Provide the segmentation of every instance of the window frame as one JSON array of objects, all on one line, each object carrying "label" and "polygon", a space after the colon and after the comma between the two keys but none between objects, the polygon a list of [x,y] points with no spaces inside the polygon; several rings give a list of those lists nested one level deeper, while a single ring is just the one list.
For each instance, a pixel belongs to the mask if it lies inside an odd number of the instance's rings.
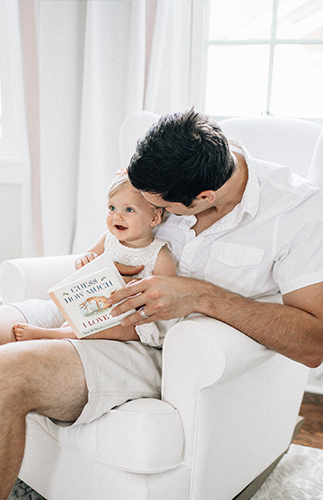
[{"label": "window frame", "polygon": [[[275,50],[278,45],[323,45],[323,38],[313,38],[309,39],[303,38],[282,38],[277,36],[278,12],[279,0],[272,0],[272,15],[271,32],[269,37],[265,39],[254,39],[250,38],[242,39],[209,39],[208,26],[205,26],[205,21],[199,25],[200,35],[204,42],[196,40],[196,36],[197,30],[192,32],[192,53],[196,52],[200,49],[200,54],[203,54],[199,64],[203,63],[202,75],[204,79],[204,83],[196,86],[192,95],[196,95],[197,90],[199,93],[199,97],[200,109],[205,111],[207,79],[207,62],[208,48],[211,46],[246,46],[265,45],[269,47],[268,74],[266,92],[266,105],[262,115],[272,115],[271,106],[272,89],[275,57]],[[203,15],[208,19],[209,7],[209,0],[194,0],[194,4],[200,3],[200,8],[196,10],[200,12],[203,10]],[[318,123],[323,126],[323,116],[314,118],[300,116],[295,118],[302,119]],[[193,56],[192,58],[192,75],[200,70]],[[224,115],[214,117],[218,120],[235,117],[233,115]],[[193,27],[195,14],[193,8]]]}]

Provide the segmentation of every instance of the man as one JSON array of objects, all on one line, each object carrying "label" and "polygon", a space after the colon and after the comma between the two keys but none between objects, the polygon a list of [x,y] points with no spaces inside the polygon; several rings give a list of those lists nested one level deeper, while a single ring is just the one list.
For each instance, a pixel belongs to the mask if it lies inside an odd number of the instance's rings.
[{"label": "man", "polygon": [[[206,117],[191,111],[162,118],[139,144],[130,165],[129,176],[134,186],[142,190],[148,202],[177,215],[171,215],[158,233],[171,241],[181,276],[170,278],[151,277],[127,286],[115,295],[116,301],[129,298],[116,309],[118,313],[134,306],[138,311],[124,320],[124,334],[120,339],[128,342],[54,340],[18,342],[10,342],[0,347],[0,500],[6,499],[18,474],[24,450],[25,418],[28,412],[35,411],[56,421],[75,425],[90,422],[116,405],[134,397],[160,397],[161,351],[132,340],[134,324],[182,317],[198,312],[220,319],[267,346],[310,366],[317,366],[322,361],[323,343],[323,293],[322,216],[323,201],[321,191],[296,177],[290,179],[287,169],[253,160],[239,144],[230,147],[220,128]],[[23,321],[43,322],[47,315],[26,305],[2,308],[0,334],[4,342],[12,339],[12,324]],[[284,304],[259,303],[254,299],[273,294],[281,290]],[[54,319],[47,327],[57,326]]]},{"label": "man", "polygon": [[[171,216],[158,234],[171,239],[182,277],[167,279],[155,277],[127,286],[113,296],[113,303],[132,297],[115,309],[115,315],[134,307],[139,311],[124,320],[124,325],[181,317],[194,313],[202,313],[227,323],[264,345],[312,368],[322,363],[323,351],[323,219],[322,192],[309,183],[292,174],[289,169],[253,159],[238,142],[230,147],[220,128],[206,117],[191,111],[187,113],[163,117],[137,146],[137,151],[130,163],[128,174],[132,183],[152,205],[166,209],[170,213],[186,217]],[[282,292],[283,305],[258,302],[254,299],[272,295]]]}]

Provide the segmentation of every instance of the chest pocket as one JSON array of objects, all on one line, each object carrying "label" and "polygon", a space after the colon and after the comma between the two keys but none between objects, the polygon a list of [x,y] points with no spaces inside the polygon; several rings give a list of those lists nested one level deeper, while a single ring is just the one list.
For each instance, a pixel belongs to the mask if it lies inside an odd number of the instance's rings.
[{"label": "chest pocket", "polygon": [[205,270],[204,279],[230,291],[238,293],[247,297],[252,295],[260,263],[264,254],[264,249],[249,247],[216,241],[212,244],[209,258]]}]

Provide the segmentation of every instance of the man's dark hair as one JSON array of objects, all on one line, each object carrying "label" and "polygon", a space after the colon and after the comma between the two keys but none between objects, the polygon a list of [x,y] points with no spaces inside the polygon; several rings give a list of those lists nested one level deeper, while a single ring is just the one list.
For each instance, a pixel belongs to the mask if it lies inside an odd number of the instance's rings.
[{"label": "man's dark hair", "polygon": [[193,201],[202,191],[219,189],[231,176],[235,167],[234,161],[230,152],[227,140],[218,124],[209,117],[196,112],[193,109],[185,112],[162,116],[157,123],[152,126],[144,137],[138,142],[136,151],[131,160],[128,169],[129,178],[134,187],[142,191],[160,195],[165,201],[179,202],[189,207]]}]

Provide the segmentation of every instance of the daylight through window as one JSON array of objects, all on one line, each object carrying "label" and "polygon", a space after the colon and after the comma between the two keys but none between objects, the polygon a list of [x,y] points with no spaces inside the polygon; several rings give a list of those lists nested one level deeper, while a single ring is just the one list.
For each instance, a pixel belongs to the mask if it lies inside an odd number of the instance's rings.
[{"label": "daylight through window", "polygon": [[236,0],[209,0],[209,33],[207,61],[206,112],[219,118],[239,115],[244,116],[266,114],[312,119],[323,123],[323,0]]}]

